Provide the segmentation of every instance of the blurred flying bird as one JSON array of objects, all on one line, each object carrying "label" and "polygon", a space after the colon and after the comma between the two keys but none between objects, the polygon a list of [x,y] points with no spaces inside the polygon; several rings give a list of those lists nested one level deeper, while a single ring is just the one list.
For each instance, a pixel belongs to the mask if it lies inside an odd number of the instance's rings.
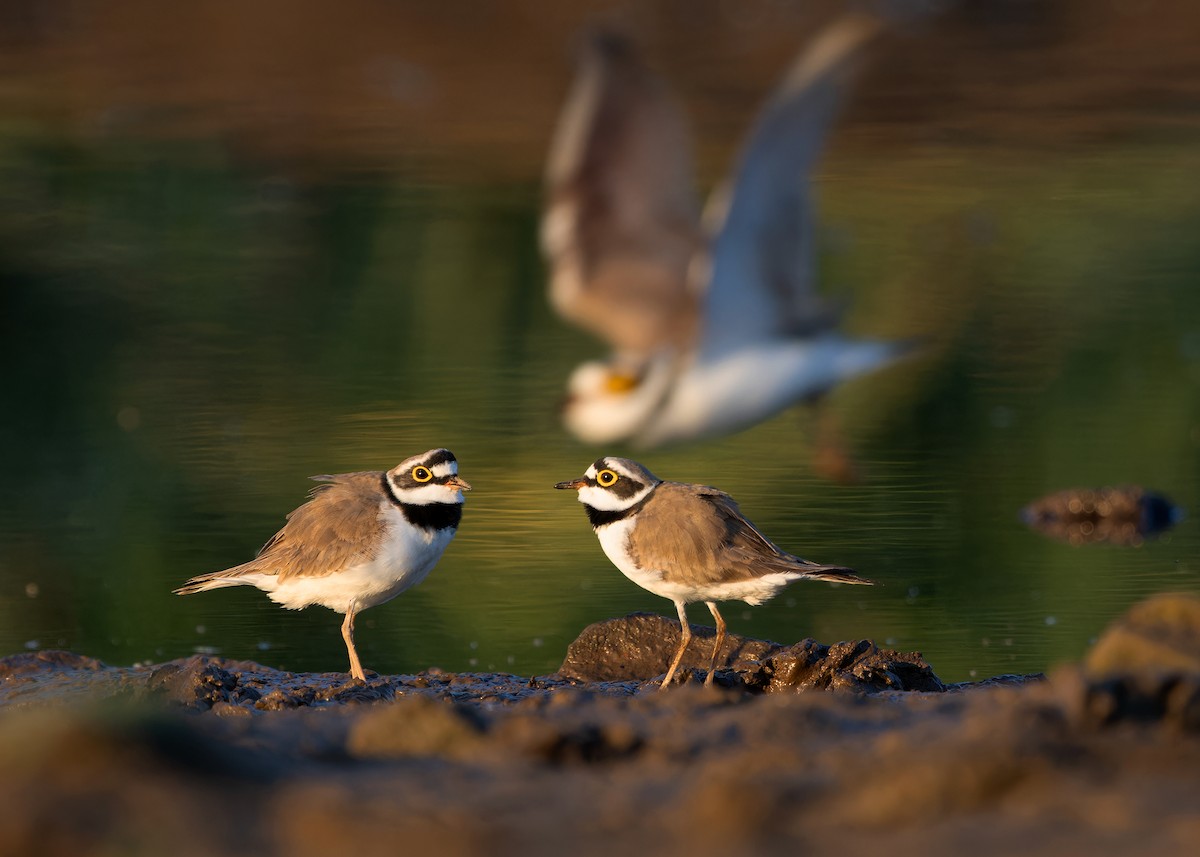
[{"label": "blurred flying bird", "polygon": [[815,226],[809,178],[863,49],[883,23],[864,14],[838,18],[800,53],[758,117],[730,181],[715,191],[702,217],[693,189],[688,140],[682,113],[661,79],[648,69],[628,42],[611,34],[595,35],[588,43],[560,119],[548,159],[541,243],[550,267],[549,298],[560,316],[610,343],[609,360],[584,362],[570,376],[563,422],[583,442],[598,444],[626,441],[643,448],[737,431],[766,419],[797,402],[811,400],[845,380],[879,368],[907,351],[911,343],[848,338],[836,330],[841,312],[818,297],[814,284]]}]

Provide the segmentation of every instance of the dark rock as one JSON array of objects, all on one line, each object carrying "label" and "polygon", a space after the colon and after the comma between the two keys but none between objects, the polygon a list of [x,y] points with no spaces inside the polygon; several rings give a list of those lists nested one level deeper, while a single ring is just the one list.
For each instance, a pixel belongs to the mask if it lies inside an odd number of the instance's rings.
[{"label": "dark rock", "polygon": [[[639,612],[624,617],[597,622],[587,627],[569,646],[558,674],[575,681],[612,681],[643,680],[665,674],[679,644],[680,628],[678,621],[656,614]],[[738,670],[751,668],[765,655],[779,648],[779,644],[728,634],[716,664]],[[691,624],[693,637],[681,662],[681,668],[707,668],[712,650],[715,629]]]},{"label": "dark rock", "polygon": [[1127,720],[1144,721],[1164,721],[1184,730],[1200,730],[1200,676],[1128,675],[1085,683],[1083,706],[1085,719],[1095,725],[1106,726]]},{"label": "dark rock", "polygon": [[764,690],[771,692],[823,689],[869,692],[892,690],[939,692],[946,689],[919,653],[901,652],[878,648],[870,641],[840,642],[828,647],[808,638],[794,645],[781,649],[767,658],[761,669],[766,679]]},{"label": "dark rock", "polygon": [[64,651],[46,650],[18,654],[0,659],[0,707],[25,707],[42,705],[51,700],[57,703],[85,704],[91,701],[137,695],[144,692],[148,670],[140,667],[128,668],[110,667],[96,659]]},{"label": "dark rock", "polygon": [[151,694],[159,695],[177,705],[207,709],[219,702],[229,703],[238,684],[238,678],[232,673],[201,655],[186,660],[168,663],[154,670],[147,681],[147,688]]},{"label": "dark rock", "polygon": [[398,683],[390,679],[376,677],[366,682],[348,680],[343,684],[331,687],[317,688],[311,700],[313,702],[346,703],[370,703],[394,699],[397,692]]},{"label": "dark rock", "polygon": [[1183,518],[1183,511],[1164,496],[1136,486],[1123,486],[1094,489],[1068,489],[1040,498],[1022,509],[1021,518],[1028,526],[1051,538],[1076,545],[1102,542],[1125,546],[1137,546],[1147,538],[1167,530]]},{"label": "dark rock", "polygon": [[1161,593],[1134,605],[1104,631],[1079,668],[1065,669],[1054,677],[1060,692],[1079,720],[1094,726],[1108,726],[1125,721],[1161,721],[1184,731],[1200,731],[1200,597],[1182,593]]},{"label": "dark rock", "polygon": [[[728,634],[719,656],[715,684],[748,691],[771,692],[817,689],[851,690],[861,692],[892,690],[943,691],[945,686],[919,654],[879,649],[870,641],[842,642],[829,647],[810,639],[786,647],[773,642]],[[678,622],[656,614],[637,613],[589,625],[569,647],[560,671],[561,676],[579,681],[649,680],[665,673],[680,641]],[[715,629],[692,625],[693,639],[686,650],[673,683],[685,684],[703,680],[710,659]]]},{"label": "dark rock", "polygon": [[312,705],[316,698],[316,690],[312,688],[284,689],[280,688],[271,691],[255,701],[254,706],[257,710],[268,711],[279,711]]},{"label": "dark rock", "polygon": [[[740,693],[760,693],[766,691],[767,679],[761,669],[745,669],[740,671],[718,668],[714,670],[714,686],[723,690]],[[672,678],[671,687],[703,686],[707,678],[707,670],[695,667],[680,667]],[[637,683],[637,693],[661,689],[664,674]]]},{"label": "dark rock", "polygon": [[1136,673],[1200,675],[1200,596],[1183,593],[1161,593],[1136,604],[1107,628],[1084,659],[1084,670],[1089,678],[1100,679]]},{"label": "dark rock", "polygon": [[44,674],[55,672],[86,670],[92,671],[105,670],[105,665],[97,659],[62,650],[43,650],[16,654],[0,658],[0,679],[4,679],[37,673]]}]

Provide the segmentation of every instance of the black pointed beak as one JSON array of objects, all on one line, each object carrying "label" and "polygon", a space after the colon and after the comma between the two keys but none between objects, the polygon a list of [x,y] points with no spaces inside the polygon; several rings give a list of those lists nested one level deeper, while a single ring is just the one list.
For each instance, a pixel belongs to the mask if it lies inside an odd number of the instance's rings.
[{"label": "black pointed beak", "polygon": [[580,477],[572,480],[556,483],[553,488],[560,490],[571,489],[577,489],[585,487],[588,483],[585,477]]}]

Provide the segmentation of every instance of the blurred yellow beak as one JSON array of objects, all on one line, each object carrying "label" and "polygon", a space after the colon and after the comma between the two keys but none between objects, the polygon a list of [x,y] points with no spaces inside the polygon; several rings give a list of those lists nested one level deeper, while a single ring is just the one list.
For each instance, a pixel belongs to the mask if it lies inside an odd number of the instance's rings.
[{"label": "blurred yellow beak", "polygon": [[636,388],[641,380],[637,376],[622,372],[610,371],[606,377],[604,387],[606,392],[612,394],[624,394],[629,392]]}]

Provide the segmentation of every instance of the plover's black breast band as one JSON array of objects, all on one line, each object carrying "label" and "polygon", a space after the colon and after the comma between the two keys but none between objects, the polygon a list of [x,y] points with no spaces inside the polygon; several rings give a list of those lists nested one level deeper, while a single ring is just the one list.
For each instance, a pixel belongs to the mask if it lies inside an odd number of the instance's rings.
[{"label": "plover's black breast band", "polygon": [[643,499],[622,510],[601,510],[585,503],[584,506],[593,529],[602,527],[624,519],[634,514],[644,506],[652,494],[648,494]]},{"label": "plover's black breast band", "polygon": [[385,472],[382,476],[382,483],[385,494],[393,504],[399,507],[406,520],[414,526],[428,530],[454,529],[460,524],[462,513],[462,503],[441,503],[419,504],[406,503],[399,500]]},{"label": "plover's black breast band", "polygon": [[457,528],[460,522],[462,514],[462,504],[456,503],[442,503],[418,504],[399,503],[399,507],[407,521],[417,527],[428,530],[441,530],[449,528]]}]

